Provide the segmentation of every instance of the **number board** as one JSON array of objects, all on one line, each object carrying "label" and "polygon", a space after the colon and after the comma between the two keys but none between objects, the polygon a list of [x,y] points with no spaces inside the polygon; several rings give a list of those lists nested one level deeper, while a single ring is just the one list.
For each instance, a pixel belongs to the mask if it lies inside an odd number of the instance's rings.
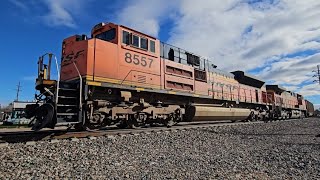
[{"label": "number board", "polygon": [[125,55],[124,59],[126,63],[131,64],[135,64],[133,65],[140,66],[150,68],[152,67],[153,61],[155,59],[147,57],[143,55],[136,54],[134,53],[126,52]]}]

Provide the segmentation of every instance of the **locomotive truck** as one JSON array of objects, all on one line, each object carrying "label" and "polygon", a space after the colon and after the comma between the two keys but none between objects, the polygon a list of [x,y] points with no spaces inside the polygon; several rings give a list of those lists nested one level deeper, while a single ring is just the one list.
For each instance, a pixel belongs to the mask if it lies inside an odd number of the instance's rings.
[{"label": "locomotive truck", "polygon": [[[28,117],[33,117],[31,124],[33,130],[39,130],[43,128],[53,128],[59,125],[74,127],[78,129],[94,129],[111,125],[133,128],[139,126],[161,124],[169,127],[181,121],[222,120],[236,121],[241,120],[262,120],[267,121],[277,119],[297,118],[307,116],[306,102],[302,95],[289,91],[278,85],[266,85],[264,81],[256,77],[247,74],[242,71],[226,72],[219,70],[212,62],[205,58],[186,50],[161,42],[156,38],[125,26],[112,23],[99,23],[93,27],[90,39],[85,35],[74,35],[63,40],[60,63],[55,55],[48,53],[40,57],[38,63],[38,75],[35,88],[40,92],[34,96],[42,105],[37,104],[28,106],[26,112]],[[53,67],[53,60],[58,73],[58,80],[50,77]]]}]

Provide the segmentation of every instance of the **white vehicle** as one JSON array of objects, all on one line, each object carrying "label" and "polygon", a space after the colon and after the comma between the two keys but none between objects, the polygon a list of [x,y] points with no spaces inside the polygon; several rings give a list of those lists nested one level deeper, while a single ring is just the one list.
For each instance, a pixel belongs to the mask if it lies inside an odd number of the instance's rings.
[{"label": "white vehicle", "polygon": [[37,102],[24,102],[14,101],[13,104],[12,109],[12,113],[3,121],[3,125],[26,125],[30,123],[31,119],[28,119],[24,117],[25,113],[24,111],[26,107],[26,105],[30,104],[34,104]]}]

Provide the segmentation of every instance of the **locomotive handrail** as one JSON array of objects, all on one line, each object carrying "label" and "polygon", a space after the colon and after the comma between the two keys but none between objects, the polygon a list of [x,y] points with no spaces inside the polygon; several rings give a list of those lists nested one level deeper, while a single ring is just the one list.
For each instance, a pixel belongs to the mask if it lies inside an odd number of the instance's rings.
[{"label": "locomotive handrail", "polygon": [[55,62],[56,62],[57,74],[58,78],[57,76],[57,83],[56,98],[56,104],[58,104],[58,94],[59,90],[60,78],[60,74],[58,62],[57,58],[54,54]]},{"label": "locomotive handrail", "polygon": [[[78,74],[80,81],[80,86],[79,95],[80,93],[79,98],[79,111],[82,112],[82,82],[83,80],[80,73],[78,68],[75,62],[73,61],[74,66]],[[84,120],[83,123],[85,123]]]},{"label": "locomotive handrail", "polygon": [[[178,57],[177,55],[176,57],[176,53],[174,53],[173,54],[173,59],[170,59],[173,61],[181,64],[188,65],[200,70],[206,70],[210,71],[209,68],[210,70],[209,64],[213,62],[206,57],[204,57],[195,53],[193,53],[184,49],[177,47],[173,45],[162,42],[160,42],[160,57],[166,59],[170,60],[169,55],[166,53],[164,52],[169,52],[171,48],[174,52],[178,52],[177,53]],[[200,62],[202,61],[204,63],[201,63],[198,65],[196,65],[188,63],[187,53],[188,54],[194,55],[199,57]],[[178,61],[175,60],[177,59]]]},{"label": "locomotive handrail", "polygon": [[[232,97],[232,99],[237,99],[239,100],[244,99],[246,101],[253,101],[254,97],[252,96],[242,96],[235,93],[223,92],[222,91],[213,89],[214,90],[209,90],[212,91],[214,93],[220,93],[220,94],[222,97],[227,99]],[[226,97],[224,96],[227,95]],[[237,97],[239,98],[236,98]]]}]

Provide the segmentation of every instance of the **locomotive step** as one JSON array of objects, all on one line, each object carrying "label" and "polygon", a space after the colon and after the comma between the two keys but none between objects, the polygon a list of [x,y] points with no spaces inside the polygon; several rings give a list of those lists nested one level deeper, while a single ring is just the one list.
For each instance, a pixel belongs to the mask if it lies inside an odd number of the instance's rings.
[{"label": "locomotive step", "polygon": [[59,119],[57,125],[58,126],[66,126],[71,124],[75,124],[80,123],[78,121],[74,119],[75,120],[70,119],[72,120],[66,121],[63,119]]},{"label": "locomotive step", "polygon": [[70,104],[57,104],[57,106],[66,107],[76,107],[78,105]]},{"label": "locomotive step", "polygon": [[59,88],[59,90],[72,91],[78,91],[78,89],[68,88],[67,88],[61,87],[63,88]]},{"label": "locomotive step", "polygon": [[60,82],[59,87],[61,88],[65,88],[63,87],[67,88],[74,87],[78,84],[76,83],[62,82]]},{"label": "locomotive step", "polygon": [[75,99],[79,97],[66,96],[59,96],[59,98],[71,99]]},{"label": "locomotive step", "polygon": [[78,115],[78,113],[57,113],[57,116],[74,116]]},{"label": "locomotive step", "polygon": [[60,96],[63,97],[79,97],[79,92],[76,90],[60,90],[58,93],[59,98]]}]

